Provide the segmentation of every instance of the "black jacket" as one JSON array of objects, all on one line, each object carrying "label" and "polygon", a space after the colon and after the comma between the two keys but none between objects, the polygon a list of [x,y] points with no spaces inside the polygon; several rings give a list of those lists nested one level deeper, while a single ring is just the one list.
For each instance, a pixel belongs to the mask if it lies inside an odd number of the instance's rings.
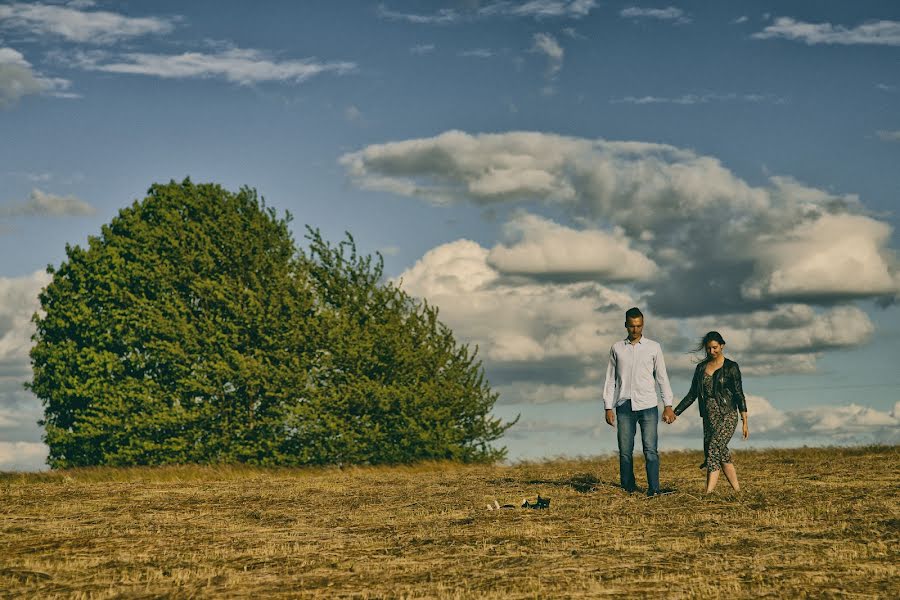
[{"label": "black jacket", "polygon": [[[729,406],[741,412],[747,412],[746,401],[742,386],[741,374],[737,363],[725,357],[723,366],[713,374],[713,396],[726,401]],[[701,393],[702,380],[706,364],[706,360],[696,366],[690,390],[673,411],[679,415],[692,404],[699,397],[699,408],[701,417],[706,418],[706,402]]]}]

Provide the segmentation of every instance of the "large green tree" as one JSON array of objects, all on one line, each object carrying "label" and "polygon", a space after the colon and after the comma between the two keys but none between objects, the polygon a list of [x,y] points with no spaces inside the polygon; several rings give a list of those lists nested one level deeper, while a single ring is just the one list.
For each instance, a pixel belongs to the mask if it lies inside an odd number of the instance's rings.
[{"label": "large green tree", "polygon": [[406,462],[425,459],[496,460],[506,452],[491,445],[510,426],[489,414],[497,397],[484,379],[482,366],[468,347],[457,343],[449,329],[439,321],[436,308],[412,298],[391,283],[382,282],[382,259],[358,255],[352,237],[332,246],[314,229],[307,230],[308,249],[298,249],[289,230],[290,216],[281,217],[249,188],[233,194],[216,185],[185,182],[151,186],[146,198],[127,207],[83,247],[66,246],[67,259],[57,268],[48,268],[54,279],[42,293],[32,352],[33,378],[29,386],[44,404],[45,437],[51,467],[146,464],[236,462],[273,465]]}]

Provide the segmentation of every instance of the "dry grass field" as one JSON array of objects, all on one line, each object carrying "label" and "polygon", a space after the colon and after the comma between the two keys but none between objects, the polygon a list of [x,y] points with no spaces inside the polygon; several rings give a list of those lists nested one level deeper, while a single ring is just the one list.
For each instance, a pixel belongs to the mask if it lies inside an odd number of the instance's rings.
[{"label": "dry grass field", "polygon": [[[900,447],[809,449],[734,452],[743,490],[735,495],[723,480],[715,494],[703,496],[699,452],[662,454],[662,484],[678,489],[675,494],[650,499],[619,490],[615,458],[496,466],[421,465],[413,467],[286,470],[235,467],[80,470],[39,474],[0,474],[0,597],[7,598],[471,598],[594,598],[598,597],[735,598],[900,598]],[[549,510],[487,510],[489,501],[518,504],[539,494],[551,498]]]}]

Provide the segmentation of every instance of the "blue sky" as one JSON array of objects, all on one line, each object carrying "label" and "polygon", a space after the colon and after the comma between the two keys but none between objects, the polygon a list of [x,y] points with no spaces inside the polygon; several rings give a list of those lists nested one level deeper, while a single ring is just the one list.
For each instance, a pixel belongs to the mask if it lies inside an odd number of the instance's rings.
[{"label": "blue sky", "polygon": [[[411,293],[436,303],[461,340],[478,345],[489,378],[501,395],[495,413],[522,419],[505,440],[511,459],[598,454],[615,448],[613,431],[603,423],[600,395],[609,345],[623,335],[623,310],[638,304],[647,313],[646,335],[663,343],[676,397],[686,393],[693,340],[710,328],[724,333],[727,354],[741,363],[750,400],[751,439],[733,447],[900,441],[900,380],[894,364],[900,345],[897,201],[900,183],[900,8],[895,2],[601,2],[573,0],[422,2],[76,2],[0,3],[0,408],[0,468],[40,469],[46,453],[37,424],[41,403],[21,387],[28,377],[29,320],[48,265],[61,262],[66,244],[81,244],[153,183],[183,178],[256,188],[272,206],[294,213],[297,238],[307,222],[335,240],[350,230],[364,251],[384,253],[387,274]],[[701,447],[698,418],[694,409],[661,432],[661,449]]]}]

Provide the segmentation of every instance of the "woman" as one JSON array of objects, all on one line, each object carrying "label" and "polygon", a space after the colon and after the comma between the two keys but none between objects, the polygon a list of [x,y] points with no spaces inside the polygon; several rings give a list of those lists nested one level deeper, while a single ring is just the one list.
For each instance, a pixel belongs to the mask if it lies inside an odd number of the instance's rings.
[{"label": "woman", "polygon": [[674,410],[677,417],[695,401],[699,399],[699,410],[703,420],[704,448],[707,471],[707,484],[706,493],[712,493],[718,482],[720,469],[724,471],[727,479],[735,491],[739,491],[737,476],[727,445],[736,428],[738,411],[741,415],[743,439],[747,439],[749,435],[746,401],[742,387],[741,373],[737,363],[724,357],[725,341],[717,331],[710,331],[703,338],[697,350],[705,350],[707,357],[696,366],[690,390]]}]

